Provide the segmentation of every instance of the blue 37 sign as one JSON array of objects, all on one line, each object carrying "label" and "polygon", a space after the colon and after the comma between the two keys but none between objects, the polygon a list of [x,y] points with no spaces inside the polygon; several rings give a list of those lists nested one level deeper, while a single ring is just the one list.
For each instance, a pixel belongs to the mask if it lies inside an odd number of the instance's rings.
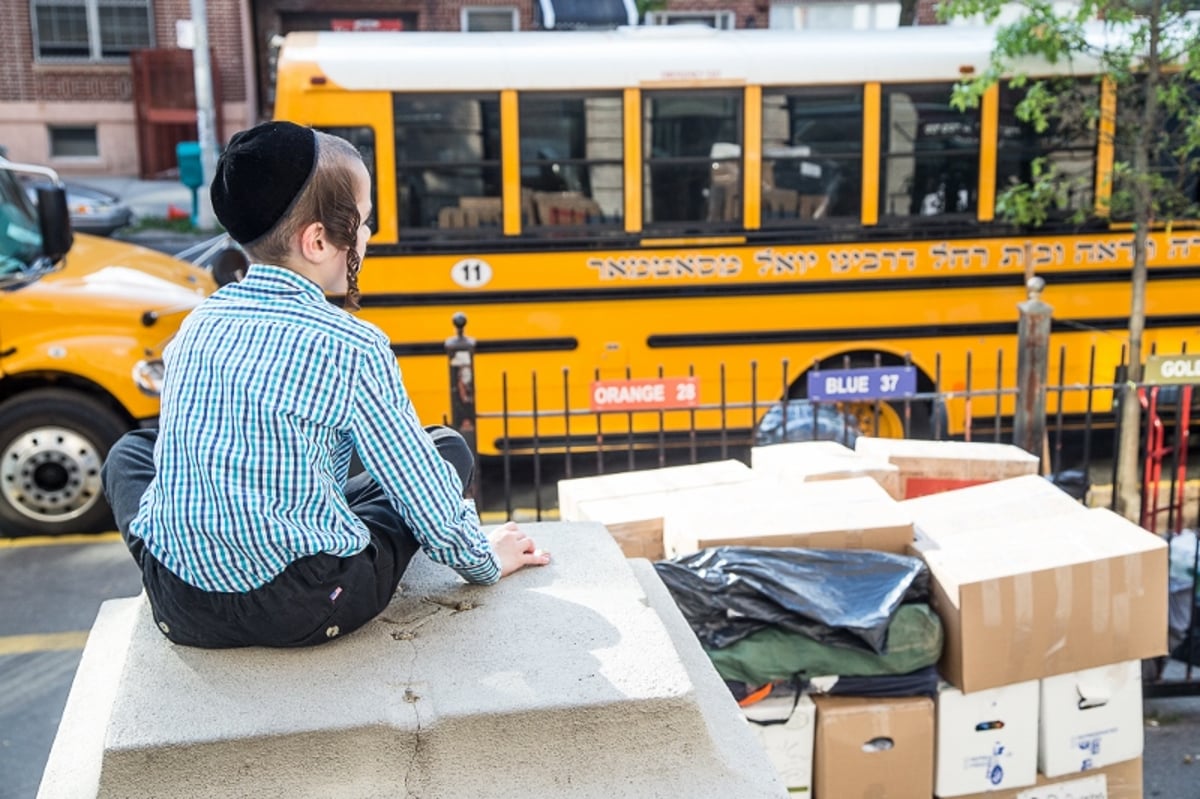
[{"label": "blue 37 sign", "polygon": [[843,401],[900,399],[913,396],[916,392],[916,369],[910,365],[829,370],[816,370],[808,373],[808,399],[815,401]]}]

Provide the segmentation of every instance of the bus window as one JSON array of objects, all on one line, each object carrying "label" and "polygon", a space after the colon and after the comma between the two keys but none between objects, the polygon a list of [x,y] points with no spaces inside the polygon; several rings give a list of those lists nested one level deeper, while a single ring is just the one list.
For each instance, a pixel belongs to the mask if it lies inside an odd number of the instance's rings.
[{"label": "bus window", "polygon": [[862,93],[860,89],[798,89],[765,90],[763,94],[762,203],[764,224],[789,224],[798,219],[858,218],[860,212],[862,137]]},{"label": "bus window", "polygon": [[372,210],[371,214],[366,221],[372,234],[378,232],[376,184],[376,164],[374,131],[369,127],[363,126],[359,127],[339,126],[341,127],[315,126],[316,130],[345,139],[351,143],[358,151],[363,160],[371,179],[371,190]]},{"label": "bus window", "polygon": [[519,117],[523,228],[532,229],[578,225],[605,226],[620,230],[623,226],[623,126],[621,95],[574,97],[521,94],[519,102]]},{"label": "bus window", "polygon": [[[1193,85],[1190,91],[1169,98],[1158,108],[1162,118],[1159,134],[1155,137],[1152,161],[1155,178],[1153,187],[1156,209],[1155,217],[1160,220],[1194,219],[1200,206],[1200,147],[1189,148],[1188,117],[1195,117],[1200,106],[1200,85]],[[1146,96],[1143,80],[1138,80],[1136,92],[1132,86],[1122,89],[1117,101],[1119,107],[1114,134],[1114,155],[1116,162],[1131,163],[1139,126],[1125,124],[1141,117]],[[1112,218],[1122,221],[1132,221],[1133,212],[1127,173],[1121,171],[1114,175],[1114,188],[1118,193],[1112,202]]]},{"label": "bus window", "polygon": [[882,213],[887,216],[933,216],[974,213],[976,207],[980,142],[978,112],[962,113],[952,108],[949,103],[953,85],[947,83],[906,86],[884,86],[882,101]]},{"label": "bus window", "polygon": [[675,223],[723,223],[726,228],[741,223],[741,155],[742,105],[740,91],[657,91],[644,93],[643,114],[645,153],[644,221],[647,226],[661,227]]},{"label": "bus window", "polygon": [[501,198],[499,103],[498,94],[487,95],[395,96],[393,103],[398,204],[402,234],[429,235],[434,231],[451,231],[459,236],[484,234],[499,235],[501,228]]},{"label": "bus window", "polygon": [[1017,118],[1017,107],[1025,95],[1025,89],[1014,89],[1002,84],[999,93],[999,109],[997,155],[997,193],[1001,192],[1018,182],[1027,183],[1032,182],[1032,165],[1037,158],[1045,158],[1046,168],[1055,168],[1069,191],[1068,208],[1060,211],[1064,214],[1076,211],[1092,209],[1097,139],[1093,111],[1098,100],[1097,87],[1089,82],[1068,80],[1055,81],[1053,93],[1060,98],[1055,104],[1056,115],[1050,117],[1048,129],[1039,133],[1034,124]]}]

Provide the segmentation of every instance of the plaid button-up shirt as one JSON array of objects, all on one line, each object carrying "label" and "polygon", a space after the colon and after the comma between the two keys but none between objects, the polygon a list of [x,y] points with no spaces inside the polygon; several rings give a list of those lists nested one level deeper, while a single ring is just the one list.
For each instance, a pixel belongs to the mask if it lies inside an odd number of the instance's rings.
[{"label": "plaid button-up shirt", "polygon": [[180,578],[205,591],[245,592],[267,583],[298,558],[322,552],[344,557],[360,552],[370,540],[366,527],[350,510],[343,492],[354,450],[431,558],[454,569],[470,582],[489,583],[499,579],[499,566],[453,468],[439,456],[414,411],[386,337],[379,329],[331,305],[316,284],[285,268],[254,264],[243,281],[222,287],[190,314],[164,353],[165,367],[155,477],[144,495],[129,532],[143,539],[150,554]]}]

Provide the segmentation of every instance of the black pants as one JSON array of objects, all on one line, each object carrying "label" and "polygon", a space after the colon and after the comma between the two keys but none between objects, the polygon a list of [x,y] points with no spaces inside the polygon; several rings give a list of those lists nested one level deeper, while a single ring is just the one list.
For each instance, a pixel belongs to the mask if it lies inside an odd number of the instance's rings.
[{"label": "black pants", "polygon": [[[364,522],[372,537],[363,551],[347,558],[322,553],[297,559],[267,584],[247,592],[208,592],[184,582],[147,552],[143,541],[128,532],[141,498],[155,474],[153,453],[157,430],[137,430],[124,435],[109,452],[102,470],[103,487],[120,533],[139,567],[157,626],[169,639],[178,644],[211,648],[250,646],[290,647],[319,644],[357,629],[380,613],[390,601],[409,562],[420,546],[373,477],[363,472],[347,480],[346,495],[351,510]],[[465,487],[469,485],[473,470],[473,455],[461,436],[449,427],[426,427],[439,453],[454,467]]]}]

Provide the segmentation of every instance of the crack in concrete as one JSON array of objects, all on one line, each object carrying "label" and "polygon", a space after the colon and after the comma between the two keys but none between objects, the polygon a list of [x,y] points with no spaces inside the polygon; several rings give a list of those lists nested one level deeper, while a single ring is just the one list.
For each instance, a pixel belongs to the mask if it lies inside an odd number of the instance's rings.
[{"label": "crack in concrete", "polygon": [[416,718],[415,741],[404,778],[404,794],[407,799],[421,799],[413,790],[412,782],[416,766],[419,761],[425,744],[421,711],[422,698],[413,688],[419,651],[416,641],[419,629],[445,609],[449,610],[451,616],[480,607],[481,603],[465,598],[427,596],[421,598],[421,602],[433,607],[423,616],[415,616],[399,619],[384,615],[377,617],[382,623],[402,628],[389,632],[393,640],[409,642],[410,655],[402,700],[412,706]]},{"label": "crack in concrete", "polygon": [[442,612],[442,606],[436,603],[432,610],[419,618],[408,618],[398,622],[389,618],[384,619],[387,623],[401,625],[402,629],[391,632],[393,640],[409,642],[410,654],[403,696],[403,701],[412,706],[416,721],[413,750],[404,775],[404,795],[409,799],[421,799],[413,790],[412,782],[417,764],[420,759],[424,744],[421,708],[421,697],[413,688],[419,651],[417,643],[417,631],[430,620]]}]

